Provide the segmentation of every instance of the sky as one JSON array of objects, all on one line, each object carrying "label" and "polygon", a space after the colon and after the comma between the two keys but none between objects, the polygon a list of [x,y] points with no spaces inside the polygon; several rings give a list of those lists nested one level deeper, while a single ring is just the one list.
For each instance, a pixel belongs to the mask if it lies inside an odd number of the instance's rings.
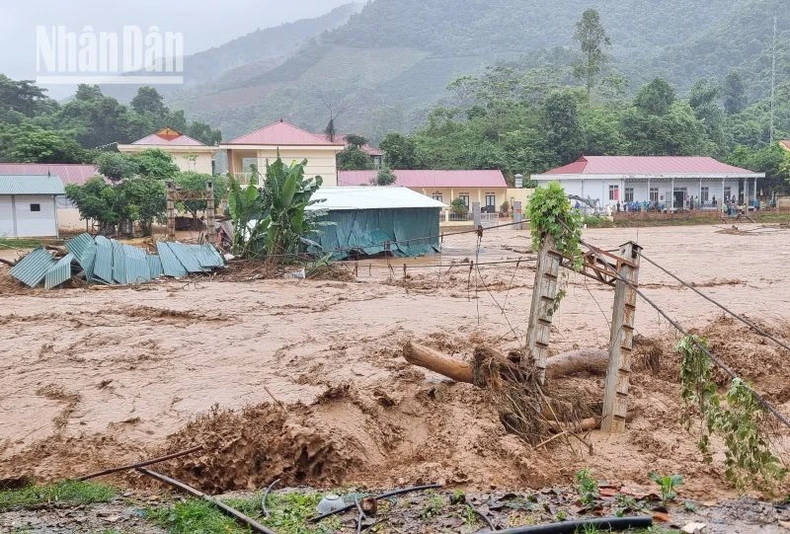
[{"label": "sky", "polygon": [[320,15],[351,0],[134,0],[127,2],[108,0],[3,0],[0,19],[0,72],[16,79],[34,79],[36,75],[36,26],[65,25],[67,31],[79,34],[89,25],[94,31],[120,32],[124,26],[140,26],[145,33],[153,25],[161,31],[182,32],[185,52],[189,54],[222,44],[230,40],[260,28],[269,27],[296,20]]}]

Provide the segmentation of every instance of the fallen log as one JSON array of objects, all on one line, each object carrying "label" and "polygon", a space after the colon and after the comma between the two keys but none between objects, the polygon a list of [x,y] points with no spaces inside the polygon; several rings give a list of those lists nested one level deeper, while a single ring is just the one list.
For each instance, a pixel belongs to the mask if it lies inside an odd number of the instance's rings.
[{"label": "fallen log", "polygon": [[[410,363],[430,370],[457,381],[485,387],[486,383],[481,374],[482,366],[489,366],[488,372],[497,371],[505,380],[518,381],[526,379],[527,373],[498,350],[488,347],[479,347],[475,349],[473,363],[465,362],[442,353],[429,347],[408,341],[404,346],[403,351],[404,358]],[[579,349],[558,354],[547,360],[547,377],[558,377],[583,372],[599,375],[605,375],[608,364],[608,353],[600,349]]]}]

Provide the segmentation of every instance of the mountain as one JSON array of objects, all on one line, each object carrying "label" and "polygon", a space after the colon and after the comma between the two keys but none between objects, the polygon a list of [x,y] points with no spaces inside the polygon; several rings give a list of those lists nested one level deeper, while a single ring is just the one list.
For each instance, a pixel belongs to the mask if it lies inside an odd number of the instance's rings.
[{"label": "mountain", "polygon": [[[362,9],[362,3],[349,3],[340,6],[319,17],[299,20],[274,27],[260,29],[216,47],[184,57],[184,85],[153,85],[159,92],[169,98],[174,98],[180,93],[187,92],[217,79],[221,79],[219,87],[235,85],[256,77],[280,65],[304,46],[324,33],[332,30],[346,23],[350,17]],[[126,102],[135,96],[137,86],[115,85],[102,87],[103,92]]]},{"label": "mountain", "polygon": [[344,24],[312,41],[276,66],[249,63],[172,97],[171,106],[184,108],[189,115],[220,127],[227,138],[283,117],[315,131],[325,128],[331,114],[338,117],[336,124],[344,131],[359,131],[376,140],[387,130],[408,130],[424,114],[424,110],[446,96],[446,85],[460,75],[477,73],[487,66],[502,62],[533,66],[554,62],[566,66],[574,56],[573,28],[586,8],[596,8],[612,42],[613,68],[628,77],[631,92],[656,75],[665,77],[683,92],[704,75],[719,79],[733,66],[748,72],[747,87],[754,96],[765,94],[765,63],[770,51],[774,12],[779,15],[780,49],[787,50],[790,10],[783,9],[779,0],[634,0],[499,0],[372,0]]}]

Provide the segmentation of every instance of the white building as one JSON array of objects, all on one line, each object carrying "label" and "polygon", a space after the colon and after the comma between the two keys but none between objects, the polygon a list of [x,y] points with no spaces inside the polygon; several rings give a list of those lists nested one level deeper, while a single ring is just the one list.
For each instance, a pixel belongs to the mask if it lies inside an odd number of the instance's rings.
[{"label": "white building", "polygon": [[0,237],[20,238],[25,237],[58,237],[58,213],[56,197],[65,194],[63,183],[57,176],[48,176],[0,176]]},{"label": "white building", "polygon": [[614,208],[617,204],[642,205],[646,202],[653,208],[671,210],[687,208],[691,199],[695,207],[710,208],[722,206],[722,201],[729,202],[732,198],[739,204],[752,203],[757,200],[757,181],[766,175],[722,163],[710,157],[687,156],[582,156],[577,161],[542,174],[532,175],[532,179],[537,181],[539,186],[555,180],[563,186],[567,194],[597,201],[597,206]]}]

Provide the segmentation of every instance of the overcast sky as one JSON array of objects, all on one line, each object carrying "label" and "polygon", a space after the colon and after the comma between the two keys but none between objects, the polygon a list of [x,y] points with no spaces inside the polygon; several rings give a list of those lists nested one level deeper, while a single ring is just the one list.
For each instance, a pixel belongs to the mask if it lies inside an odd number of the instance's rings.
[{"label": "overcast sky", "polygon": [[36,26],[66,25],[68,31],[80,33],[85,26],[91,26],[94,31],[120,32],[124,25],[141,26],[145,32],[151,26],[156,26],[162,31],[183,32],[185,52],[189,54],[215,46],[259,28],[274,26],[302,18],[315,17],[351,0],[135,0],[124,2],[105,0],[2,0],[0,20],[0,72],[14,78],[36,78],[36,53],[35,42]]}]

